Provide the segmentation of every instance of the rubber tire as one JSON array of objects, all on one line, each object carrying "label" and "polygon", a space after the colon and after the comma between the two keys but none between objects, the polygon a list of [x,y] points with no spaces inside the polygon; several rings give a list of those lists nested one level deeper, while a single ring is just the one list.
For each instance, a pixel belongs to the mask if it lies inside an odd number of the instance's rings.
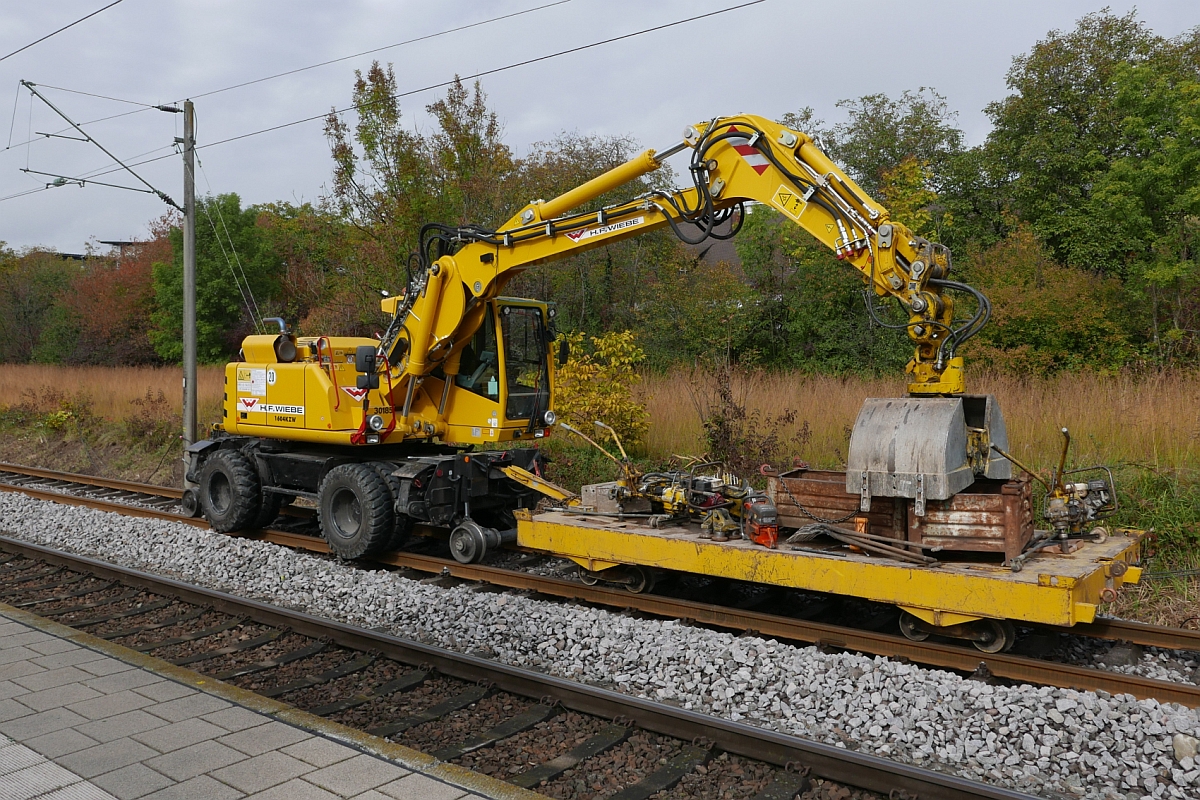
[{"label": "rubber tire", "polygon": [[223,449],[209,457],[205,462],[199,477],[199,491],[201,511],[212,527],[219,532],[234,532],[252,527],[261,511],[261,487],[257,473],[250,459],[239,450]]},{"label": "rubber tire", "polygon": [[395,521],[391,537],[384,551],[391,551],[399,549],[408,541],[413,525],[412,519],[395,511],[395,504],[400,492],[401,484],[400,479],[392,474],[397,469],[396,465],[385,462],[369,462],[369,464],[384,481],[388,488]]},{"label": "rubber tire", "polygon": [[264,492],[262,494],[260,511],[254,520],[253,527],[261,529],[266,527],[278,517],[283,504],[284,495],[272,492]]},{"label": "rubber tire", "polygon": [[390,541],[394,526],[394,512],[387,484],[369,464],[352,463],[340,465],[330,470],[321,482],[318,492],[319,519],[323,537],[337,556],[345,560],[352,560],[378,554],[385,549]]}]

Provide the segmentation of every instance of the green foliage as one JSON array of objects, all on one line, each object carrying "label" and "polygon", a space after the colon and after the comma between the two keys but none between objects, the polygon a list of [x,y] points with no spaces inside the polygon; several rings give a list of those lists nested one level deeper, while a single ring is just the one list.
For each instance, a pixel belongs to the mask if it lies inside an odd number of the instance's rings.
[{"label": "green foliage", "polygon": [[[197,310],[197,353],[199,361],[214,363],[227,360],[238,351],[242,338],[256,330],[261,317],[274,316],[268,303],[278,290],[279,257],[270,247],[256,224],[258,212],[255,208],[242,209],[237,194],[224,194],[197,200],[196,271]],[[183,261],[182,231],[175,229],[170,233],[174,256],[172,264],[156,263],[152,269],[156,309],[151,316],[150,340],[159,356],[167,361],[178,362],[182,359]]]},{"label": "green foliage", "polygon": [[995,127],[987,143],[1012,178],[1010,187],[1015,210],[1045,240],[1058,260],[1086,269],[1125,277],[1127,245],[1107,227],[1105,214],[1097,215],[1098,206],[1115,199],[1110,191],[1105,202],[1096,193],[1103,176],[1128,147],[1126,112],[1119,100],[1118,76],[1126,65],[1158,63],[1154,57],[1172,45],[1153,34],[1132,12],[1119,17],[1106,10],[1085,16],[1071,32],[1053,31],[1027,54],[1016,57],[1007,78],[1011,95],[986,107]]},{"label": "green foliage", "polygon": [[929,188],[933,178],[933,172],[928,162],[919,160],[914,156],[906,156],[894,167],[883,171],[879,192],[893,220],[899,220],[915,233],[939,241],[943,238],[937,228],[948,227],[952,222],[951,218],[943,215],[936,220],[939,224],[935,226],[934,208],[939,195]]},{"label": "green foliage", "polygon": [[820,135],[821,144],[828,153],[847,168],[854,179],[869,194],[878,197],[888,171],[896,169],[905,159],[912,158],[931,167],[931,176],[940,175],[946,163],[962,149],[963,133],[953,125],[957,114],[949,108],[946,98],[931,89],[923,87],[916,92],[905,91],[895,100],[882,93],[866,95],[856,99],[838,101],[838,107],[848,110],[849,120]]},{"label": "green foliage", "polygon": [[43,360],[54,361],[55,347],[61,346],[61,331],[67,321],[58,301],[80,268],[79,262],[65,259],[52,252],[32,251],[19,255],[0,245],[0,362],[21,363],[31,361],[36,353]]},{"label": "green foliage", "polygon": [[570,347],[569,360],[556,371],[557,410],[562,419],[585,433],[591,430],[593,422],[600,421],[614,428],[627,450],[641,445],[648,428],[648,415],[644,404],[634,399],[633,388],[641,379],[635,368],[646,358],[631,331],[609,333],[596,337],[589,337],[592,346],[589,353],[583,346],[584,335],[580,333],[565,335]]},{"label": "green foliage", "polygon": [[811,372],[866,373],[902,369],[910,354],[907,337],[900,331],[881,330],[873,327],[862,300],[863,279],[817,243],[801,229],[788,223],[779,213],[763,206],[750,211],[736,244],[746,279],[754,291],[753,302],[747,306],[738,353],[741,363],[793,368]]},{"label": "green foliage", "polygon": [[1116,475],[1119,501],[1122,507],[1114,520],[1115,524],[1155,530],[1155,540],[1150,553],[1159,567],[1178,565],[1194,566],[1196,549],[1200,542],[1200,483],[1196,479],[1174,471],[1165,471],[1138,465],[1128,465],[1118,470]]},{"label": "green foliage", "polygon": [[1020,229],[998,244],[972,257],[971,282],[989,297],[993,305],[993,320],[977,337],[966,344],[969,362],[1017,374],[1041,376],[1063,370],[1117,370],[1135,354],[1129,334],[1130,318],[1122,303],[1121,285],[1116,279],[1104,278],[1054,262],[1034,235],[1026,229]]},{"label": "green foliage", "polygon": [[639,306],[638,321],[641,336],[651,354],[651,363],[660,369],[684,360],[709,365],[727,364],[736,357],[743,358],[745,353],[735,351],[746,337],[752,316],[756,295],[740,273],[725,261],[712,264],[701,260],[678,259],[675,266],[667,264],[648,281],[647,296]]}]

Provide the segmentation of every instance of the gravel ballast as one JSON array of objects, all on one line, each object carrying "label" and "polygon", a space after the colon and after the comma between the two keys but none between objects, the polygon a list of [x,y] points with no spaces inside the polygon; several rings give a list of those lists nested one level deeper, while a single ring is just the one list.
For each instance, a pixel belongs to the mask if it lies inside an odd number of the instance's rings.
[{"label": "gravel ballast", "polygon": [[645,620],[600,609],[539,601],[518,595],[475,591],[470,586],[442,587],[383,571],[365,570],[262,542],[233,538],[175,523],[126,516],[0,493],[0,530],[21,539],[370,628],[381,627],[402,636],[712,714],[1038,794],[1089,798],[1200,797],[1200,765],[1194,760],[1200,721],[1196,710],[1120,695],[1031,686],[1004,687],[877,657],[836,653],[688,626],[675,621]]}]

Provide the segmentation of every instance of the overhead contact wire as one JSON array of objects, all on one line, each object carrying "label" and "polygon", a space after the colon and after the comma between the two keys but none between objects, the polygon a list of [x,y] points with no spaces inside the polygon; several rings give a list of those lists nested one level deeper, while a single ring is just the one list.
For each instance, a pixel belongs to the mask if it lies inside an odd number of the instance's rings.
[{"label": "overhead contact wire", "polygon": [[[737,10],[762,3],[767,0],[751,0],[740,4],[610,38],[534,58],[521,61],[462,77],[456,80],[469,80],[513,69],[638,36]],[[197,150],[220,145],[328,117],[328,112],[322,114],[293,121],[197,146]],[[454,84],[454,79],[393,95],[394,100]],[[139,166],[172,157],[173,153],[129,164],[129,166]],[[335,114],[367,107],[371,104],[359,104],[330,112]],[[104,172],[98,172],[92,177],[99,177],[119,170],[111,169]],[[138,111],[125,113],[139,113],[142,109]]]},{"label": "overhead contact wire", "polygon": [[0,61],[3,61],[52,37],[124,1],[122,0],[113,0],[115,1],[74,21],[60,28],[1,57]]}]

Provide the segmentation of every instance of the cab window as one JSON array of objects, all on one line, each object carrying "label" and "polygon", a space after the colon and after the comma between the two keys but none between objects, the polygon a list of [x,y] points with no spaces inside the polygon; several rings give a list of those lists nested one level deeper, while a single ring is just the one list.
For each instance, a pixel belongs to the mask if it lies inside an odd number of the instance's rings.
[{"label": "cab window", "polygon": [[505,349],[505,368],[508,398],[505,411],[507,419],[528,419],[547,410],[549,402],[549,389],[546,333],[540,309],[535,307],[505,306],[501,316],[502,332]]},{"label": "cab window", "polygon": [[499,401],[499,364],[494,315],[490,306],[479,328],[468,344],[462,350],[459,373],[455,378],[455,384],[462,388],[495,401]]}]

